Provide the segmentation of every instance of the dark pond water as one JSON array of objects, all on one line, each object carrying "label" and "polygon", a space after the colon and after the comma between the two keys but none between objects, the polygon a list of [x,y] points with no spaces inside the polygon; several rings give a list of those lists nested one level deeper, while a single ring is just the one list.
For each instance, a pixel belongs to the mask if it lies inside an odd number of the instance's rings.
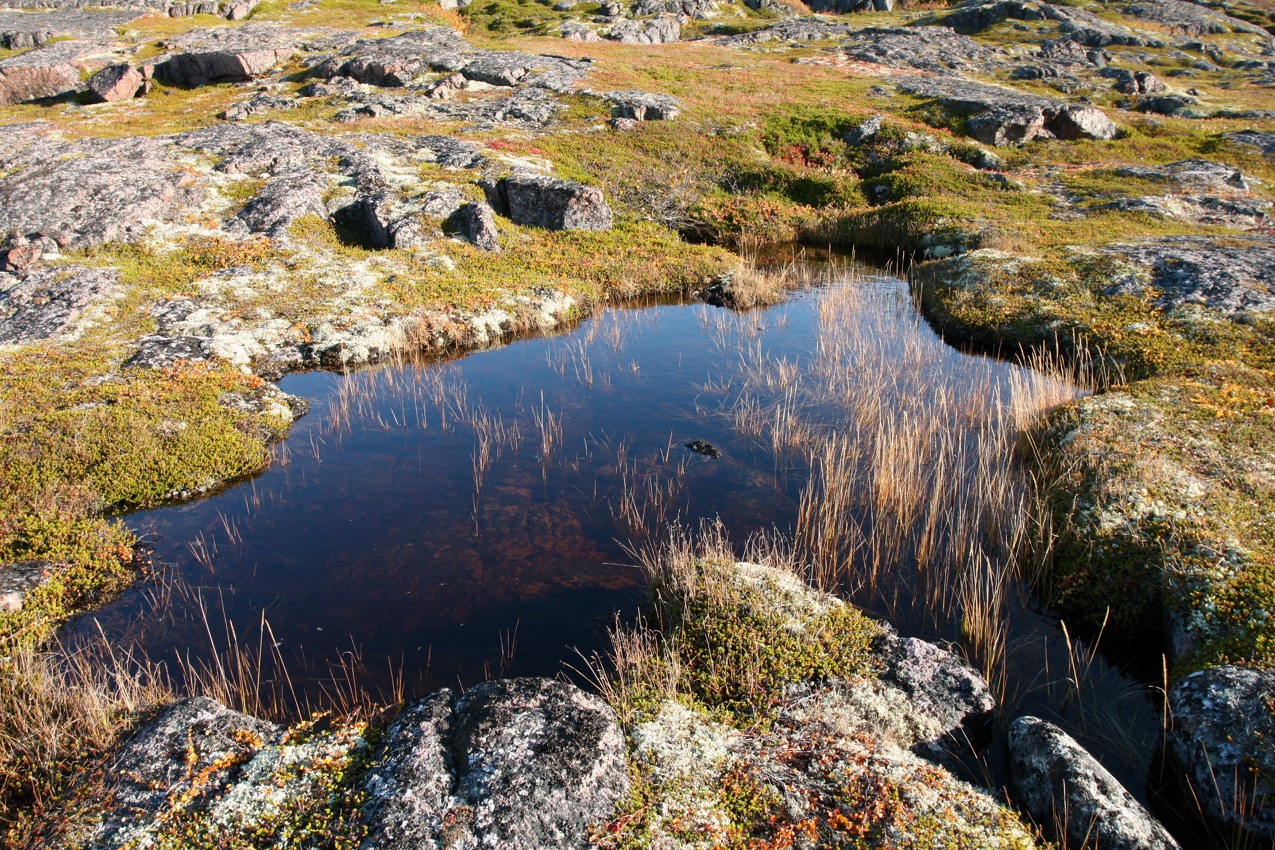
[{"label": "dark pond water", "polygon": [[[70,637],[103,635],[116,647],[132,646],[150,658],[204,662],[233,645],[284,661],[290,689],[321,703],[340,681],[352,679],[376,692],[416,694],[502,675],[554,675],[606,644],[606,629],[616,616],[631,617],[643,599],[642,578],[625,546],[672,521],[719,520],[734,540],[761,529],[792,530],[811,465],[798,436],[779,437],[749,412],[796,396],[800,373],[818,371],[839,357],[836,380],[870,382],[888,411],[940,397],[973,413],[1007,403],[1011,385],[1027,371],[1012,363],[968,355],[946,345],[918,319],[902,280],[841,269],[828,283],[801,288],[776,307],[738,313],[695,303],[610,309],[557,336],[522,340],[459,359],[400,365],[345,376],[321,372],[288,376],[282,388],[313,401],[266,473],[197,502],[131,515],[129,525],[152,541],[163,578],[137,587],[71,629]],[[1058,721],[1096,750],[1134,793],[1142,797],[1159,726],[1150,690],[1077,642],[1071,648],[1056,622],[1016,597],[1010,604],[1005,670],[1006,714],[1033,713]],[[904,578],[889,593],[860,591],[855,598],[911,634],[956,638],[954,627],[899,601],[915,594]],[[813,428],[836,432],[846,415],[844,398],[825,404],[809,393],[793,405]],[[854,343],[832,351],[826,331],[833,322]],[[689,440],[706,440],[722,452],[714,459],[684,447]],[[993,746],[980,769],[999,777],[1000,750]]]}]

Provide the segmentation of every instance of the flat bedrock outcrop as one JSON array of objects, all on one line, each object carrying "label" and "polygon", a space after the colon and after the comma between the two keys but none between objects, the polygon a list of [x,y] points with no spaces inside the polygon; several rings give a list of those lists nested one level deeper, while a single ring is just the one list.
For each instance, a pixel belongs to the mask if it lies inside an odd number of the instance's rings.
[{"label": "flat bedrock outcrop", "polygon": [[87,139],[65,142],[17,127],[4,129],[0,136],[13,135],[7,152],[0,141],[0,170],[10,173],[0,183],[0,233],[35,234],[53,239],[62,248],[85,248],[113,241],[128,241],[144,235],[149,222],[169,220],[196,202],[201,194],[191,175],[172,160],[170,147],[161,140],[148,137],[113,139]]},{"label": "flat bedrock outcrop", "polygon": [[1072,847],[1090,846],[1115,850],[1179,850],[1179,843],[1102,765],[1072,738],[1054,724],[1034,717],[1020,717],[1011,723],[1009,731],[1010,777],[1015,799],[1045,831],[1050,839]]},{"label": "flat bedrock outcrop", "polygon": [[1109,251],[1135,264],[1136,271],[1112,281],[1109,292],[1113,294],[1138,294],[1153,288],[1159,293],[1155,303],[1170,309],[1187,305],[1200,305],[1226,315],[1237,316],[1247,312],[1267,312],[1275,309],[1275,239],[1259,236],[1221,238],[1210,237],[1178,237],[1110,247]]},{"label": "flat bedrock outcrop", "polygon": [[1169,741],[1170,753],[1184,771],[1187,799],[1197,799],[1202,813],[1228,830],[1247,833],[1250,841],[1275,842],[1275,671],[1223,666],[1210,668],[1186,676],[1170,689],[1169,702],[1172,726]]}]

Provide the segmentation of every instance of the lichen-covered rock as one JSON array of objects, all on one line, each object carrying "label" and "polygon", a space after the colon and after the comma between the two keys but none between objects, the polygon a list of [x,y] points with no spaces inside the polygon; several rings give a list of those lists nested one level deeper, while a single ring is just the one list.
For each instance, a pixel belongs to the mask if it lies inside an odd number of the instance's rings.
[{"label": "lichen-covered rock", "polygon": [[844,37],[855,31],[850,25],[812,17],[792,17],[765,28],[724,38],[720,43],[733,47],[741,47],[773,41],[805,42],[831,40]]},{"label": "lichen-covered rock", "polygon": [[1202,188],[1214,191],[1247,193],[1250,189],[1250,180],[1238,169],[1225,163],[1207,160],[1193,159],[1156,166],[1122,166],[1116,169],[1118,175],[1163,181],[1186,187]]},{"label": "lichen-covered rock", "polygon": [[111,102],[130,99],[142,92],[147,83],[144,74],[125,62],[107,66],[94,74],[87,82],[87,87],[95,99],[101,102]]},{"label": "lichen-covered rock", "polygon": [[1179,844],[1166,829],[1137,802],[1104,767],[1067,734],[1052,724],[1034,717],[1020,717],[1011,724],[1009,731],[1010,775],[1015,801],[1030,814],[1052,840],[1071,847],[1091,846],[1116,850],[1178,850]]},{"label": "lichen-covered rock", "polygon": [[1226,138],[1233,142],[1259,148],[1268,156],[1275,156],[1275,133],[1266,133],[1250,130],[1246,130],[1233,133],[1224,134]]},{"label": "lichen-covered rock", "polygon": [[262,233],[278,239],[286,238],[292,224],[306,216],[315,216],[324,220],[328,215],[325,198],[329,185],[328,177],[307,169],[282,174],[263,187],[225,227],[229,232]]},{"label": "lichen-covered rock", "polygon": [[233,784],[241,769],[264,745],[276,739],[282,730],[273,724],[230,710],[209,698],[186,699],[171,706],[124,744],[112,759],[108,775],[110,804],[94,832],[92,846],[100,850],[125,847],[144,839],[155,825],[155,816],[168,810],[177,800],[186,806],[214,800]]},{"label": "lichen-covered rock", "polygon": [[605,38],[625,44],[654,45],[675,42],[681,38],[681,25],[676,19],[670,18],[643,20],[622,19],[611,25],[604,34]]},{"label": "lichen-covered rock", "polygon": [[0,343],[25,343],[74,333],[82,317],[94,305],[115,298],[121,290],[119,272],[113,269],[62,266],[33,270],[20,277],[0,274]]},{"label": "lichen-covered rock", "polygon": [[869,27],[855,32],[842,42],[839,50],[850,58],[897,68],[910,68],[942,74],[947,74],[954,70],[986,71],[996,55],[996,51],[944,27]]},{"label": "lichen-covered rock", "polygon": [[52,39],[62,37],[85,39],[110,39],[116,36],[116,28],[125,26],[139,16],[140,11],[110,11],[94,8],[68,8],[19,11],[11,8],[0,8],[0,48],[11,50],[27,49],[44,45]]},{"label": "lichen-covered rock", "polygon": [[934,719],[943,733],[940,739],[917,740],[927,746],[923,756],[946,744],[975,742],[985,737],[997,704],[984,677],[955,654],[932,643],[914,638],[901,638],[891,632],[885,632],[876,649],[882,660],[879,680],[900,689],[907,697],[914,712]]},{"label": "lichen-covered rock", "polygon": [[1171,753],[1184,770],[1188,790],[1208,818],[1221,822],[1229,829],[1248,833],[1252,841],[1275,842],[1275,671],[1225,666],[1205,669],[1186,676],[1171,688],[1169,705],[1173,726],[1170,738]]},{"label": "lichen-covered rock", "polygon": [[206,338],[195,336],[169,337],[158,335],[148,335],[139,341],[138,351],[124,363],[124,368],[169,368],[182,361],[189,362],[206,362],[213,357]]},{"label": "lichen-covered rock", "polygon": [[364,813],[371,827],[367,850],[408,846],[457,846],[519,848],[570,848],[584,846],[588,828],[607,816],[628,789],[623,735],[612,711],[600,700],[564,683],[540,679],[516,679],[482,683],[454,700],[446,690],[410,707],[387,732],[385,748],[364,783],[371,799]]},{"label": "lichen-covered rock", "polygon": [[1230,16],[1223,11],[1180,0],[1140,0],[1121,8],[1121,13],[1142,20],[1149,21],[1174,33],[1196,37],[1234,32],[1243,32],[1269,38],[1270,34],[1259,26]]},{"label": "lichen-covered rock", "polygon": [[671,16],[702,20],[711,20],[721,15],[718,0],[637,0],[631,7],[632,17]]},{"label": "lichen-covered rock", "polygon": [[606,230],[612,227],[612,212],[600,190],[572,181],[542,175],[522,174],[500,179],[488,193],[488,199],[494,209],[518,224],[540,227],[552,230]]}]

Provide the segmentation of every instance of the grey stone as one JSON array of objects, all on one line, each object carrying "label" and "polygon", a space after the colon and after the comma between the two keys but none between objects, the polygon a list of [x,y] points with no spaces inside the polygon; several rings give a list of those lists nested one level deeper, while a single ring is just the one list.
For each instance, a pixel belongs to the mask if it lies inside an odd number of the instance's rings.
[{"label": "grey stone", "polygon": [[629,19],[623,19],[611,25],[604,35],[608,39],[625,44],[651,45],[678,42],[681,36],[681,25],[676,19],[664,18],[660,19],[638,21]]},{"label": "grey stone", "polygon": [[680,112],[681,103],[672,96],[629,90],[606,92],[602,96],[612,103],[612,117],[633,119],[637,121],[658,120],[674,120]]},{"label": "grey stone", "polygon": [[1055,725],[1034,717],[1019,717],[1009,728],[1010,776],[1016,802],[1028,812],[1050,839],[1072,847],[1090,846],[1113,850],[1179,850],[1179,844],[1165,828],[1141,806],[1111,774],[1073,739]]},{"label": "grey stone", "polygon": [[494,212],[489,205],[471,203],[460,206],[448,222],[462,238],[484,251],[496,252],[500,250]]},{"label": "grey stone", "polygon": [[464,44],[458,31],[443,26],[407,32],[391,38],[360,40],[344,53],[348,58],[344,64],[337,65],[335,70],[362,83],[385,87],[399,87],[409,85],[428,72],[456,72],[471,60],[474,51]]},{"label": "grey stone", "polygon": [[979,141],[998,147],[1021,145],[1040,137],[1045,127],[1045,113],[1040,107],[1031,105],[1011,105],[991,108],[968,119],[966,123],[966,133]]},{"label": "grey stone", "polygon": [[573,848],[586,846],[588,827],[604,819],[628,789],[624,737],[613,712],[601,700],[564,683],[540,679],[515,679],[482,683],[454,700],[446,690],[411,705],[389,729],[383,750],[363,782],[370,798],[364,814],[371,830],[363,850],[408,847]]},{"label": "grey stone", "polygon": [[125,62],[104,67],[88,79],[87,86],[96,101],[103,102],[111,102],[130,99],[139,95],[146,87],[147,81],[141,72]]},{"label": "grey stone", "polygon": [[586,24],[574,21],[564,21],[560,26],[560,34],[565,39],[582,43],[597,43],[603,41],[595,30]]},{"label": "grey stone", "polygon": [[1054,112],[1046,111],[1046,128],[1059,139],[1068,140],[1086,139],[1103,140],[1112,140],[1118,137],[1120,133],[1119,128],[1097,107],[1069,104]]},{"label": "grey stone", "polygon": [[572,181],[540,175],[515,175],[498,181],[488,193],[488,199],[494,209],[518,224],[540,227],[552,230],[606,230],[612,227],[612,213],[600,190]]},{"label": "grey stone", "polygon": [[210,699],[201,696],[175,703],[118,749],[107,770],[109,808],[104,813],[91,842],[96,850],[127,847],[148,826],[148,817],[166,809],[171,798],[188,795],[194,805],[214,799],[234,782],[242,763],[248,760],[263,744],[276,738],[281,730],[273,724],[235,712]]},{"label": "grey stone", "polygon": [[1189,795],[1200,801],[1200,808],[1210,818],[1247,833],[1251,841],[1275,842],[1275,743],[1275,671],[1224,666],[1211,668],[1185,676],[1171,688],[1169,699],[1173,727],[1170,736],[1170,751],[1183,769]]},{"label": "grey stone", "polygon": [[449,100],[457,93],[464,90],[468,86],[469,80],[461,73],[457,72],[448,75],[433,82],[424,87],[423,92],[426,96],[434,99]]},{"label": "grey stone", "polygon": [[69,8],[38,11],[20,11],[12,9],[0,9],[0,48],[14,50],[41,46],[56,37],[89,38],[115,38],[115,28],[124,26],[138,17],[140,11],[107,11],[94,9]]},{"label": "grey stone", "polygon": [[0,274],[0,343],[23,343],[50,338],[71,331],[87,309],[96,303],[114,298],[120,291],[119,273],[115,270],[69,266],[33,270],[21,278]]},{"label": "grey stone", "polygon": [[632,17],[669,16],[701,20],[710,20],[720,15],[718,0],[638,0],[631,7]]},{"label": "grey stone", "polygon": [[1123,14],[1149,21],[1174,33],[1196,37],[1234,32],[1255,34],[1269,39],[1270,34],[1259,26],[1232,17],[1219,10],[1211,9],[1199,4],[1177,0],[1139,0],[1120,9]]},{"label": "grey stone", "polygon": [[894,7],[894,0],[813,0],[805,4],[815,13],[842,14],[879,11],[891,11]]},{"label": "grey stone", "polygon": [[880,680],[901,690],[906,696],[913,711],[934,719],[942,731],[942,737],[918,742],[917,754],[933,756],[951,748],[986,738],[996,707],[996,702],[983,676],[953,653],[934,644],[915,638],[902,638],[888,630],[875,648],[882,662]]},{"label": "grey stone", "polygon": [[0,613],[12,613],[21,611],[30,593],[47,584],[52,577],[63,568],[47,560],[17,562],[0,566]]},{"label": "grey stone", "polygon": [[1101,70],[1099,75],[1114,80],[1114,88],[1121,93],[1132,95],[1156,94],[1167,90],[1167,86],[1153,74],[1147,71],[1132,71],[1127,69],[1107,67]]},{"label": "grey stone", "polygon": [[70,142],[38,140],[0,164],[10,174],[0,180],[0,232],[44,235],[55,239],[62,247],[81,248],[119,240],[132,240],[145,234],[147,220],[168,220],[184,212],[202,193],[189,184],[189,177],[172,162],[166,145],[151,137],[115,139],[86,139]]},{"label": "grey stone", "polygon": [[455,213],[465,201],[466,195],[456,186],[446,185],[432,189],[420,197],[419,201],[423,214],[442,219],[446,219]]},{"label": "grey stone", "polygon": [[1200,102],[1194,98],[1183,94],[1172,94],[1141,98],[1137,103],[1135,108],[1140,112],[1167,115],[1171,116],[1181,111],[1189,109]]},{"label": "grey stone", "polygon": [[1145,275],[1117,282],[1108,291],[1112,294],[1139,294],[1151,287],[1159,293],[1156,304],[1167,309],[1188,305],[1200,305],[1227,315],[1239,314],[1247,311],[1264,312],[1275,309],[1275,238],[1248,236],[1224,240],[1210,237],[1181,237],[1110,247],[1111,252],[1144,268]]},{"label": "grey stone", "polygon": [[1218,225],[1244,229],[1263,227],[1270,223],[1270,202],[1237,200],[1213,196],[1193,195],[1165,195],[1116,199],[1101,205],[1097,208],[1130,212],[1205,225]]}]

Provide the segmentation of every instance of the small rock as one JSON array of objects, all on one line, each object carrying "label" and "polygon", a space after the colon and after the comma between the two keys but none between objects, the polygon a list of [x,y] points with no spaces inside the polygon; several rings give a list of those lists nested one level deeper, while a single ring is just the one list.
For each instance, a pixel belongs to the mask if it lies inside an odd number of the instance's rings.
[{"label": "small rock", "polygon": [[446,76],[426,86],[423,90],[425,96],[433,99],[444,100],[449,100],[457,93],[462,91],[468,86],[469,80],[464,74],[457,72]]},{"label": "small rock", "polygon": [[1045,831],[1051,839],[1072,847],[1091,846],[1111,850],[1179,850],[1179,844],[1158,821],[1149,814],[1104,767],[1067,734],[1052,724],[1034,717],[1020,717],[1011,724],[1009,732],[1010,774],[1017,801]]},{"label": "small rock", "polygon": [[108,66],[95,73],[88,81],[87,85],[95,100],[102,102],[112,102],[134,98],[142,92],[146,85],[146,79],[141,72],[125,62]]}]

